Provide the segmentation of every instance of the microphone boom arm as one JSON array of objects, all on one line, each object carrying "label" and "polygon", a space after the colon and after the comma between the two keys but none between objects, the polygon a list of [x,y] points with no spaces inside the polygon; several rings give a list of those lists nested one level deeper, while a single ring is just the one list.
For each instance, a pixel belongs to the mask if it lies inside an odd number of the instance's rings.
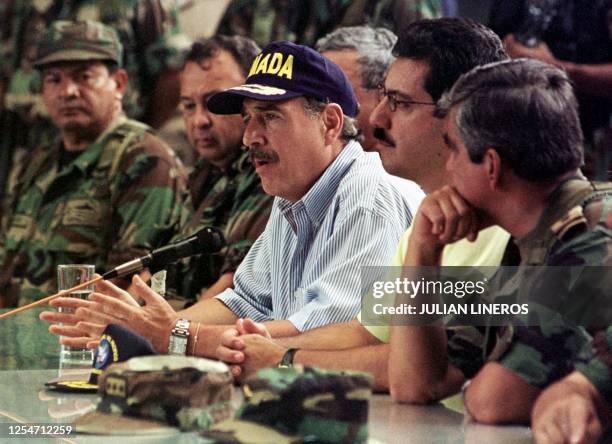
[{"label": "microphone boom arm", "polygon": [[149,268],[159,269],[166,264],[176,262],[182,258],[204,253],[212,254],[217,252],[226,245],[225,239],[221,230],[215,227],[206,227],[188,238],[173,244],[159,248],[144,256],[124,263],[103,274],[104,280],[124,276],[148,267]]}]

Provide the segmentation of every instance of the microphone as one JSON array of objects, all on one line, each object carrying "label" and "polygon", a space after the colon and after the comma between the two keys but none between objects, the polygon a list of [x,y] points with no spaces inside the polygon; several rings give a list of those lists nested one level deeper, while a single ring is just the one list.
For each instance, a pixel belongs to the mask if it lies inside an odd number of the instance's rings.
[{"label": "microphone", "polygon": [[224,247],[226,243],[222,232],[219,228],[213,227],[206,227],[188,238],[173,244],[159,248],[144,256],[127,262],[118,266],[107,272],[101,277],[105,280],[123,276],[146,268],[159,269],[164,265],[175,262],[182,258],[204,253],[212,254],[217,252]]}]

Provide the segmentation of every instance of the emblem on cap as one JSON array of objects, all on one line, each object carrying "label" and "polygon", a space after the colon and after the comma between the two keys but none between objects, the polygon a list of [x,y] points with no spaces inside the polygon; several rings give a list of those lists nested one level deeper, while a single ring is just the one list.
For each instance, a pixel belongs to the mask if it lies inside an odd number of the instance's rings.
[{"label": "emblem on cap", "polygon": [[96,369],[102,369],[106,367],[110,362],[117,362],[119,359],[117,345],[111,336],[104,334],[102,336],[96,352],[95,362],[94,365]]}]

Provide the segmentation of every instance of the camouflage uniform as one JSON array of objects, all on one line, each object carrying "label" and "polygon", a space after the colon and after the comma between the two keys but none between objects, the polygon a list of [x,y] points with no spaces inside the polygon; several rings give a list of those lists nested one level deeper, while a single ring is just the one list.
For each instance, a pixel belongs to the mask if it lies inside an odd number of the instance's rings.
[{"label": "camouflage uniform", "polygon": [[224,173],[202,158],[196,164],[194,171],[190,174],[187,187],[189,191],[185,203],[186,210],[181,217],[181,232],[174,240],[188,236],[207,226],[215,226],[223,229],[227,245],[217,256],[205,255],[189,258],[176,266],[168,279],[170,297],[193,300],[204,290],[215,282],[222,274],[235,271],[258,236],[263,232],[270,213],[273,197],[265,193],[247,153],[243,151]]},{"label": "camouflage uniform", "polygon": [[[0,220],[2,220],[6,210],[5,206],[8,205],[7,195],[9,190],[13,189],[17,180],[18,168],[11,165],[22,165],[25,161],[26,157],[31,154],[31,150],[26,148],[38,146],[47,145],[52,141],[57,130],[49,120],[36,117],[31,124],[27,124],[21,115],[11,110],[5,109],[0,114],[0,156]],[[1,224],[0,230],[4,230],[5,225]],[[32,131],[32,124],[37,129]],[[6,184],[5,189],[1,188]]]},{"label": "camouflage uniform", "polygon": [[365,0],[355,0],[347,10],[341,23],[340,26],[350,26],[362,24],[367,24],[374,27],[384,27],[393,30],[397,35],[404,26],[417,20],[426,19],[438,18],[442,16],[442,0],[385,0],[381,1]]},{"label": "camouflage uniform", "polygon": [[[542,317],[537,326],[520,326],[500,328],[497,333],[497,341],[488,359],[496,360],[532,385],[542,388],[569,373],[577,366],[600,387],[605,383],[608,390],[612,381],[612,365],[603,355],[593,356],[591,337],[581,323],[571,323],[560,315],[573,312],[567,307],[577,305],[597,307],[595,311],[607,312],[610,306],[609,295],[604,294],[602,304],[595,303],[596,294],[584,290],[579,285],[580,281],[568,279],[552,285],[560,290],[555,293],[562,305],[563,312],[550,316],[541,313],[534,313]],[[515,275],[519,275],[528,266],[542,265],[551,266],[598,266],[607,267],[612,265],[612,184],[598,184],[599,193],[594,194],[590,183],[583,180],[569,180],[561,185],[553,194],[536,228],[529,234],[516,242],[521,254],[521,265]],[[532,280],[522,278],[510,280],[498,294],[522,292],[534,294],[541,290]],[[544,267],[537,268],[546,271]]]},{"label": "camouflage uniform", "polygon": [[59,263],[93,263],[98,271],[106,270],[118,264],[144,254],[153,248],[167,242],[178,220],[180,196],[184,183],[180,164],[170,149],[152,134],[146,125],[122,117],[77,157],[60,169],[59,161],[61,144],[58,140],[52,148],[42,147],[34,152],[20,174],[11,202],[6,231],[0,241],[0,306],[24,305],[56,291],[56,268]]},{"label": "camouflage uniform", "polygon": [[441,16],[441,0],[386,0],[382,1],[364,0],[353,0],[302,2],[293,0],[233,0],[228,7],[217,29],[217,33],[231,35],[236,34],[250,37],[262,46],[276,40],[288,40],[303,44],[312,45],[321,37],[339,27],[367,24],[378,27],[386,27],[395,31],[406,24],[422,18],[433,18]]},{"label": "camouflage uniform", "polygon": [[590,359],[585,359],[576,363],[575,368],[583,374],[590,381],[609,404],[612,403],[612,327],[600,330],[594,333],[593,341],[588,344],[590,355]]},{"label": "camouflage uniform", "polygon": [[295,2],[288,0],[233,0],[228,6],[215,33],[225,35],[239,35],[249,37],[262,46],[276,40],[285,40],[296,41],[296,35],[290,24],[290,5]]}]

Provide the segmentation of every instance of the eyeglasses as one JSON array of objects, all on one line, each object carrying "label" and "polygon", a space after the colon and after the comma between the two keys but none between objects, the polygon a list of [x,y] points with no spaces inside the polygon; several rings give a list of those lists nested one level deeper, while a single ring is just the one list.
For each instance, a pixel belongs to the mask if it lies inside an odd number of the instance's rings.
[{"label": "eyeglasses", "polygon": [[397,111],[398,106],[402,107],[406,107],[417,104],[422,105],[431,105],[435,106],[437,104],[434,102],[426,102],[406,100],[402,100],[397,98],[397,92],[391,92],[387,91],[383,84],[378,86],[378,98],[379,102],[383,100],[386,96],[389,105],[389,109],[393,112]]}]

